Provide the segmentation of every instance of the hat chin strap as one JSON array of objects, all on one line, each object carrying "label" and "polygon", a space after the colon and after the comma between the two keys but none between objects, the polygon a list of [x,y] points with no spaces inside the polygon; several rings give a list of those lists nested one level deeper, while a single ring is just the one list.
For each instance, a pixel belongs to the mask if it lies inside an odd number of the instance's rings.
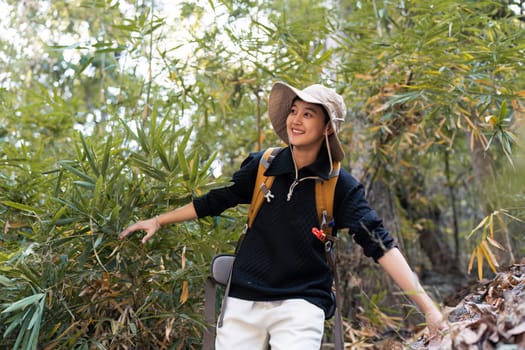
[{"label": "hat chin strap", "polygon": [[325,138],[325,141],[328,154],[330,166],[330,170],[329,174],[331,175],[333,171],[333,161],[331,153],[331,149],[329,143],[328,137],[328,132],[326,129],[324,134]]},{"label": "hat chin strap", "polygon": [[[324,135],[325,142],[328,154],[329,159],[330,167],[329,175],[331,176],[334,169],[333,165],[333,161],[332,157],[331,150],[329,142],[329,136],[327,130],[325,130]],[[289,146],[292,152],[292,158],[295,164],[295,160],[293,157],[293,146],[290,142]],[[297,172],[297,168],[295,165],[295,167]]]}]

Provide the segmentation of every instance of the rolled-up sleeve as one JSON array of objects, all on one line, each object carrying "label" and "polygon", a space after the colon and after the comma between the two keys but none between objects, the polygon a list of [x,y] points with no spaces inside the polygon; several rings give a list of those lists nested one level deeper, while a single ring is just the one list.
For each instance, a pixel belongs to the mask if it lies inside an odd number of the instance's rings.
[{"label": "rolled-up sleeve", "polygon": [[214,189],[203,195],[192,200],[198,217],[200,218],[208,216],[217,216],[227,209],[231,208],[239,204],[246,204],[250,203],[253,191],[257,169],[262,153],[250,153],[248,157],[243,161],[239,170],[232,175],[231,185],[222,188]]},{"label": "rolled-up sleeve", "polygon": [[355,241],[361,246],[365,255],[372,258],[376,261],[384,255],[387,251],[396,246],[394,238],[389,233],[384,226],[382,221],[374,210],[370,207],[365,195],[364,187],[354,178],[349,173],[339,175],[343,177],[336,188],[336,224],[337,228],[348,228]]}]

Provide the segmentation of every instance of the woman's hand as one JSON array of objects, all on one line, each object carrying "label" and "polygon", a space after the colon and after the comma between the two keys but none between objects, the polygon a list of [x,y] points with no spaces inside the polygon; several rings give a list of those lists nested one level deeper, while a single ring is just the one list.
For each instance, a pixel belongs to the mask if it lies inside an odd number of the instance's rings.
[{"label": "woman's hand", "polygon": [[142,239],[142,243],[144,244],[159,230],[161,226],[158,217],[156,217],[138,222],[130,226],[121,232],[118,237],[121,240],[128,236],[131,233],[135,231],[142,230],[146,232],[146,235]]},{"label": "woman's hand", "polygon": [[445,331],[449,328],[447,323],[444,319],[443,314],[436,308],[425,314],[427,326],[429,329],[430,334],[430,338],[437,337],[437,336],[441,337]]}]

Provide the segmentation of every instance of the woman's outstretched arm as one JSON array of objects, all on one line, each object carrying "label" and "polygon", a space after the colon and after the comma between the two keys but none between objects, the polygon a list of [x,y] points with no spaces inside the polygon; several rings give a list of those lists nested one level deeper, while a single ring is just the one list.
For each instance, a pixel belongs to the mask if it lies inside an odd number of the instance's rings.
[{"label": "woman's outstretched arm", "polygon": [[123,239],[131,233],[135,231],[141,230],[146,232],[146,234],[142,239],[143,244],[147,242],[160,228],[161,226],[169,224],[181,222],[197,218],[197,214],[194,207],[193,203],[190,203],[171,211],[161,214],[149,219],[143,220],[129,226],[118,235],[119,239]]}]

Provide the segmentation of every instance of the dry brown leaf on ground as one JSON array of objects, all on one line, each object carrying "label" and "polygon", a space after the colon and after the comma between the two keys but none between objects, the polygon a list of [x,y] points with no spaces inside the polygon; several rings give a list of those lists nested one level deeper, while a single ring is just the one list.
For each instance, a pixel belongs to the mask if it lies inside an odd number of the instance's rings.
[{"label": "dry brown leaf on ground", "polygon": [[[525,264],[515,264],[498,272],[492,280],[479,283],[473,291],[464,297],[462,301],[448,311],[448,319],[450,323],[449,333],[441,339],[439,343],[431,345],[433,349],[446,349],[468,350],[481,349],[485,350],[498,349],[514,350],[525,349]],[[427,342],[428,348],[431,349],[430,342]]]}]

